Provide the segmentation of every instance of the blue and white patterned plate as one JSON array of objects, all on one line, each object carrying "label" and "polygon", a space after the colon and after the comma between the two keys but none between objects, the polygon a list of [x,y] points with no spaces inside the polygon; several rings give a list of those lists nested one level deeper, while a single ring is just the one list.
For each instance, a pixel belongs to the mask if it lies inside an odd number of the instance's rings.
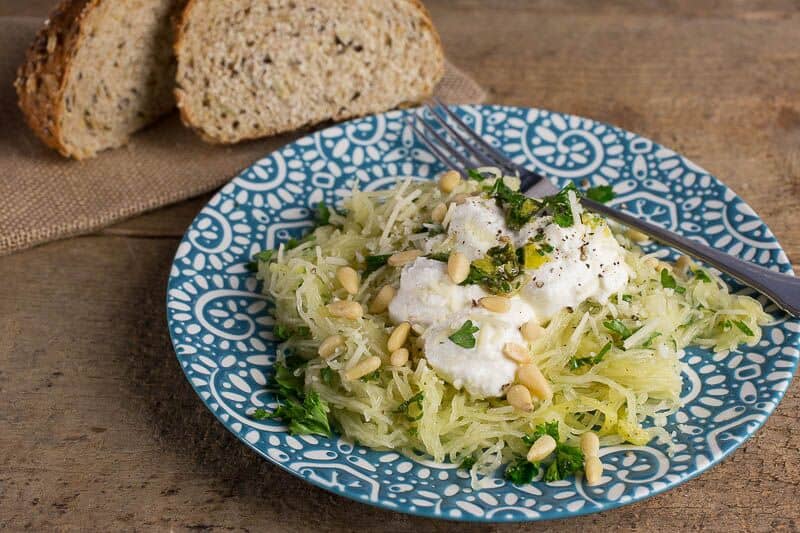
[{"label": "blue and white patterned plate", "polygon": [[[256,162],[223,188],[196,217],[177,250],[169,279],[167,301],[169,330],[181,367],[202,401],[229,430],[266,459],[322,488],[379,507],[425,516],[478,521],[518,521],[558,518],[606,510],[657,494],[701,473],[730,453],[761,426],[783,396],[799,363],[800,321],[789,318],[763,299],[774,318],[756,347],[729,352],[687,351],[683,408],[668,421],[678,447],[672,456],[660,445],[606,447],[601,451],[606,470],[599,486],[586,487],[580,479],[515,487],[498,477],[485,489],[473,491],[466,473],[450,465],[367,449],[337,437],[291,436],[278,421],[252,421],[245,412],[273,401],[267,387],[276,353],[269,302],[260,293],[256,279],[245,266],[254,253],[300,235],[311,226],[311,208],[321,201],[339,204],[355,184],[364,189],[388,188],[394,176],[411,175],[431,179],[444,169],[414,137],[405,120],[412,111],[395,111],[333,126],[303,138]],[[588,119],[534,109],[493,106],[462,106],[456,110],[464,120],[518,163],[547,174],[562,186],[571,180],[613,184],[617,203],[638,215],[740,257],[785,273],[791,270],[787,257],[764,222],[731,190],[701,168],[672,151],[638,135]],[[674,255],[670,249],[659,249],[664,258]]]}]

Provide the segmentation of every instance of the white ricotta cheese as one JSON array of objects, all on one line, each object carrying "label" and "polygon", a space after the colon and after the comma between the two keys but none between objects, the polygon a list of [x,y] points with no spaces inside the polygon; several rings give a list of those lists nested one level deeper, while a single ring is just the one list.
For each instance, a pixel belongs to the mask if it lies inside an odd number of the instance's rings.
[{"label": "white ricotta cheese", "polygon": [[510,237],[511,233],[506,225],[504,215],[502,211],[493,200],[487,200],[472,196],[459,205],[453,206],[447,229],[448,235],[453,244],[453,250],[463,253],[470,261],[484,256],[491,247],[498,245],[498,239],[502,236]]}]

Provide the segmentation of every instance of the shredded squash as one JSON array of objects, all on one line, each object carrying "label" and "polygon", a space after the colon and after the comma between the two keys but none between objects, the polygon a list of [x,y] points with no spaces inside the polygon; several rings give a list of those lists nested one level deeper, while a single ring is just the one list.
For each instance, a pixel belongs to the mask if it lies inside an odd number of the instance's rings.
[{"label": "shredded squash", "polygon": [[[723,281],[707,270],[685,274],[641,251],[621,233],[614,234],[623,247],[632,275],[625,292],[613,296],[605,306],[589,300],[572,309],[563,309],[545,325],[544,335],[532,344],[533,360],[550,383],[554,393],[552,400],[536,402],[533,412],[517,411],[502,398],[476,399],[439,378],[412,337],[410,362],[401,367],[389,366],[386,342],[392,326],[386,313],[369,314],[356,321],[332,317],[325,306],[335,298],[359,301],[366,311],[377,291],[386,284],[397,286],[401,269],[384,266],[362,277],[357,294],[349,296],[336,281],[336,269],[347,264],[364,273],[365,257],[418,247],[437,230],[430,217],[434,208],[458,194],[477,192],[487,184],[465,179],[450,194],[441,193],[435,183],[405,178],[393,190],[354,193],[345,201],[343,213],[331,212],[329,222],[291,250],[283,244],[269,261],[259,261],[258,274],[275,305],[274,318],[291,330],[307,327],[308,335],[292,337],[283,344],[279,355],[294,354],[308,360],[304,371],[306,391],[314,391],[328,404],[334,424],[343,435],[370,447],[426,454],[438,461],[460,463],[468,457],[474,481],[528,450],[522,438],[540,423],[557,420],[564,439],[575,443],[582,432],[596,430],[605,446],[625,442],[642,445],[654,438],[670,443],[664,420],[680,406],[682,350],[691,344],[712,350],[732,349],[741,343],[757,344],[768,316],[754,298],[731,294]],[[379,356],[385,363],[372,375],[353,381],[344,380],[344,372],[369,356]],[[598,362],[590,358],[606,347],[609,320],[625,323],[633,333],[621,342],[610,347]],[[346,342],[336,357],[322,359],[316,355],[320,342],[332,335],[342,335]],[[664,286],[664,269],[686,289],[682,293]],[[570,191],[572,215],[578,218],[580,207]]]}]

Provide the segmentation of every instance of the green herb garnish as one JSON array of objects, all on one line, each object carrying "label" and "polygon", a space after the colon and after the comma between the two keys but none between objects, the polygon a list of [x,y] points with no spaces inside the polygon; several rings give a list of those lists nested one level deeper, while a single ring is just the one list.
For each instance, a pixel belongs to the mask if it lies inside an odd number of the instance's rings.
[{"label": "green herb garnish", "polygon": [[447,263],[449,259],[449,254],[444,252],[439,252],[437,253],[432,253],[425,256],[427,258],[438,261]]},{"label": "green herb garnish", "polygon": [[605,355],[609,352],[612,347],[612,342],[608,342],[596,355],[590,357],[576,358],[574,357],[570,359],[569,364],[570,369],[575,370],[582,366],[591,365],[595,365],[602,361]]},{"label": "green herb garnish", "polygon": [[617,334],[622,340],[626,339],[631,336],[633,332],[621,321],[618,319],[612,319],[614,320],[604,321],[603,323],[604,327],[610,331]]},{"label": "green herb garnish", "polygon": [[326,385],[331,386],[333,382],[334,376],[334,370],[329,367],[323,367],[320,371],[320,375],[322,380]]},{"label": "green herb garnish", "polygon": [[506,185],[502,177],[495,180],[492,186],[487,191],[490,197],[495,198],[499,205],[504,209],[506,217],[506,222],[510,229],[514,230],[518,230],[528,222],[542,206],[540,202],[526,196],[518,191],[512,189]]},{"label": "green herb garnish", "polygon": [[251,261],[246,264],[247,269],[254,272],[258,272],[258,266],[260,262],[269,262],[272,258],[276,251],[268,248],[267,250],[263,250],[257,253],[252,256]]},{"label": "green herb garnish", "polygon": [[677,294],[682,294],[686,291],[685,287],[679,286],[676,281],[674,277],[669,273],[668,269],[662,268],[660,275],[660,279],[662,287],[667,288],[672,288]]},{"label": "green herb garnish", "polygon": [[519,288],[522,271],[519,256],[511,243],[505,245],[490,248],[484,257],[471,262],[469,275],[461,285],[478,284],[488,291],[495,294],[510,294]]},{"label": "green herb garnish", "polygon": [[549,466],[545,472],[544,479],[547,482],[557,481],[562,480],[569,476],[581,471],[583,467],[583,454],[579,447],[571,446],[558,442],[555,454],[555,459]]},{"label": "green herb garnish", "polygon": [[273,335],[277,341],[282,342],[288,340],[291,335],[288,327],[282,324],[276,324],[273,329]]},{"label": "green herb garnish", "polygon": [[555,420],[536,426],[532,435],[523,437],[523,441],[530,446],[543,435],[549,435],[558,443],[555,452],[555,457],[545,471],[544,480],[548,482],[561,480],[580,471],[583,467],[583,455],[581,451],[578,447],[571,446],[561,442],[558,428],[560,423]]},{"label": "green herb garnish", "polygon": [[580,193],[572,182],[556,194],[543,199],[544,206],[551,214],[555,223],[562,227],[571,227],[575,222],[573,218],[571,205],[569,199],[568,191],[573,191],[577,196]]},{"label": "green herb garnish", "polygon": [[311,337],[310,330],[307,326],[301,326],[294,328],[281,324],[276,324],[273,328],[273,335],[278,342],[283,342],[291,338],[299,338],[306,339]]},{"label": "green herb garnish", "polygon": [[754,332],[742,321],[738,320],[733,320],[732,323],[747,336],[755,336]]},{"label": "green herb garnish", "polygon": [[469,178],[479,182],[483,181],[487,178],[481,174],[481,173],[474,169],[467,169],[467,174]]},{"label": "green herb garnish", "polygon": [[608,202],[614,198],[615,194],[614,194],[612,186],[608,185],[602,185],[598,186],[592,187],[586,190],[585,195],[590,199],[602,203]]},{"label": "green herb garnish", "polygon": [[331,211],[329,207],[323,202],[319,202],[316,207],[315,214],[315,222],[317,226],[322,226],[330,224],[330,217]]},{"label": "green herb garnish", "polygon": [[629,294],[623,294],[621,298],[623,301],[630,302],[632,301],[632,296]]},{"label": "green herb garnish", "polygon": [[422,402],[424,399],[424,392],[419,392],[412,396],[400,404],[395,410],[395,412],[405,414],[410,421],[416,421],[422,418],[423,412]]},{"label": "green herb garnish", "polygon": [[697,279],[705,283],[710,283],[713,281],[712,280],[705,270],[699,269],[692,271],[696,279]]},{"label": "green herb garnish", "polygon": [[392,254],[384,254],[380,255],[369,255],[365,257],[365,262],[366,266],[363,273],[363,277],[367,276],[385,265]]},{"label": "green herb garnish", "polygon": [[476,461],[476,459],[472,456],[466,456],[461,462],[459,465],[459,468],[467,470],[469,470],[475,465]]},{"label": "green herb garnish", "polygon": [[305,393],[303,375],[296,375],[295,371],[304,366],[304,362],[287,359],[285,363],[275,365],[276,371],[273,379],[278,388],[276,395],[279,406],[274,412],[270,413],[263,409],[258,409],[250,416],[258,420],[273,419],[277,418],[283,420],[292,434],[315,434],[330,436],[331,432],[328,416],[329,408],[326,402],[314,391]]},{"label": "green herb garnish", "polygon": [[505,479],[517,485],[521,485],[531,483],[538,471],[538,466],[530,462],[523,458],[521,458],[506,467],[504,474]]},{"label": "green herb garnish", "polygon": [[380,370],[376,370],[366,375],[361,377],[360,380],[361,381],[365,383],[379,380],[380,376]]},{"label": "green herb garnish", "polygon": [[655,338],[656,338],[662,334],[659,332],[653,332],[648,338],[642,345],[642,347],[646,348],[650,348]]},{"label": "green herb garnish", "polygon": [[479,328],[473,324],[471,320],[467,320],[458,330],[448,337],[452,342],[464,348],[469,349],[474,348],[476,344],[476,340],[473,334],[479,331]]}]

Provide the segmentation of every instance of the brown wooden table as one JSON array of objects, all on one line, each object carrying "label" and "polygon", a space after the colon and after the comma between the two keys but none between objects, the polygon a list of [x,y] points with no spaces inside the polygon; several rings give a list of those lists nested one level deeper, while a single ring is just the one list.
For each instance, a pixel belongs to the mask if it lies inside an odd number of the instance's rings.
[{"label": "brown wooden table", "polygon": [[[516,526],[472,526],[410,517],[351,502],[311,486],[258,458],[218,424],[190,389],[176,361],[165,328],[164,297],[167,274],[179,238],[208,196],[127,221],[94,235],[58,242],[0,260],[0,529],[261,530],[456,531],[565,529],[582,531],[686,529],[741,530],[797,529],[800,525],[800,413],[800,384],[793,384],[779,408],[757,435],[719,466],[668,493],[609,512],[565,521]],[[428,0],[450,57],[492,91],[492,102],[542,107],[593,117],[644,134],[682,152],[730,184],[766,219],[797,266],[800,256],[800,12],[797,2],[764,0],[750,2],[644,1],[595,2]],[[51,0],[1,3],[0,14],[46,14]]]}]

